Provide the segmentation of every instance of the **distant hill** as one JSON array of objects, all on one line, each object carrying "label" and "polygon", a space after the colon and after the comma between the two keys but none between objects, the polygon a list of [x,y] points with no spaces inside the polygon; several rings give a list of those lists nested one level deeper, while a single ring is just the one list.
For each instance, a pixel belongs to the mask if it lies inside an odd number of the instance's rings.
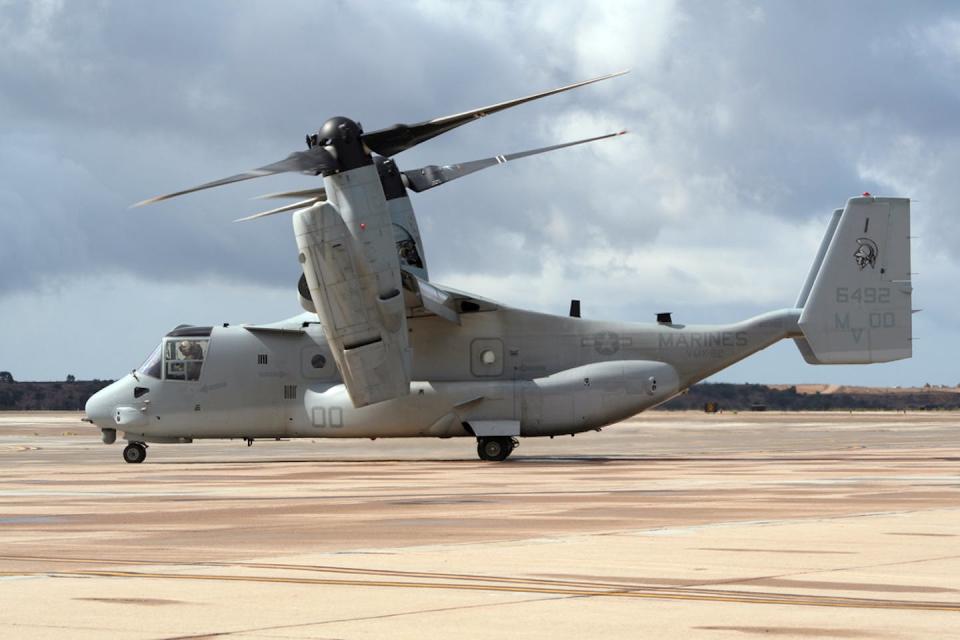
[{"label": "distant hill", "polygon": [[111,384],[113,380],[94,380],[88,381],[54,382],[0,382],[0,410],[83,410],[88,398],[101,389]]},{"label": "distant hill", "polygon": [[[850,410],[960,410],[960,387],[885,388],[826,385],[778,385],[702,383],[693,386],[688,392],[660,406],[659,410],[703,410],[707,403],[715,403],[719,410],[741,411],[763,409],[783,411]],[[56,382],[7,382],[0,378],[0,410],[83,410],[87,399],[97,391],[112,383],[112,380]]]},{"label": "distant hill", "polygon": [[960,388],[931,386],[907,388],[859,387],[831,385],[778,385],[702,383],[692,386],[688,392],[658,407],[665,410],[703,410],[708,403],[715,403],[720,410],[752,410],[765,409],[782,411],[853,410],[960,410]]}]

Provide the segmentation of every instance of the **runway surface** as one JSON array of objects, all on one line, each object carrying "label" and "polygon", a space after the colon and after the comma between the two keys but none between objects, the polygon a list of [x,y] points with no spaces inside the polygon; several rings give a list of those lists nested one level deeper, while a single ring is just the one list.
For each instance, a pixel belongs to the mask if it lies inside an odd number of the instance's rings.
[{"label": "runway surface", "polygon": [[72,413],[0,413],[0,637],[5,638],[697,638],[960,638],[960,413],[706,414],[654,412],[625,423],[573,438],[524,440],[507,463],[480,463],[469,439],[258,442],[248,449],[241,441],[152,446],[143,465],[123,464],[120,445],[103,446],[97,433]]}]

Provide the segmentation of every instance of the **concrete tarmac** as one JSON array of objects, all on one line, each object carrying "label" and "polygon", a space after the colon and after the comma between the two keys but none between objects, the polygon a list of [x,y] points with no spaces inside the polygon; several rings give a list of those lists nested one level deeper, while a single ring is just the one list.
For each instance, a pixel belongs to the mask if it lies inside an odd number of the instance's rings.
[{"label": "concrete tarmac", "polygon": [[120,443],[108,446],[74,413],[0,413],[0,638],[646,638],[960,638],[960,413],[782,413],[720,414],[652,412],[596,433],[553,439],[525,439],[506,463],[480,463],[471,440],[315,440],[245,443],[235,441],[151,446],[144,465],[123,464]]}]

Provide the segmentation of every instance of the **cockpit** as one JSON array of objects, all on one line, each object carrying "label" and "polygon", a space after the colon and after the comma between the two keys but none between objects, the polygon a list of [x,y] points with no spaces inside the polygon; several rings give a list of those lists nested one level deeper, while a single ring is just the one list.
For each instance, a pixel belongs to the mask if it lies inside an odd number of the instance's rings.
[{"label": "cockpit", "polygon": [[199,381],[209,348],[211,327],[197,327],[182,325],[166,335],[162,342],[137,370],[141,374],[154,378],[173,381]]}]

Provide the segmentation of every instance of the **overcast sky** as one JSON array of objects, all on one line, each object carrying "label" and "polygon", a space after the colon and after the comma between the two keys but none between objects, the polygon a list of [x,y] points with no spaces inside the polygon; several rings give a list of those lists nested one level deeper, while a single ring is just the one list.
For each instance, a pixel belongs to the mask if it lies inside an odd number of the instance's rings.
[{"label": "overcast sky", "polygon": [[432,280],[525,308],[564,314],[572,297],[582,299],[584,317],[645,322],[667,309],[682,323],[727,322],[793,304],[832,210],[860,192],[913,197],[913,243],[915,356],[909,361],[864,367],[812,367],[786,341],[712,378],[716,381],[900,385],[960,383],[958,335],[960,264],[960,4],[888,2],[556,2],[76,2],[0,0],[0,367],[20,379],[115,378],[139,364],[166,331],[179,323],[268,322],[300,313],[295,288],[299,270],[289,216],[236,225],[230,220],[259,210],[252,195],[317,184],[305,175],[264,178],[130,211],[133,202],[271,162],[303,147],[303,137],[332,115],[353,116],[368,130],[453,113],[629,67],[631,74],[489,117],[399,155],[401,168],[469,160],[628,128],[630,135],[498,167],[414,197]]}]

